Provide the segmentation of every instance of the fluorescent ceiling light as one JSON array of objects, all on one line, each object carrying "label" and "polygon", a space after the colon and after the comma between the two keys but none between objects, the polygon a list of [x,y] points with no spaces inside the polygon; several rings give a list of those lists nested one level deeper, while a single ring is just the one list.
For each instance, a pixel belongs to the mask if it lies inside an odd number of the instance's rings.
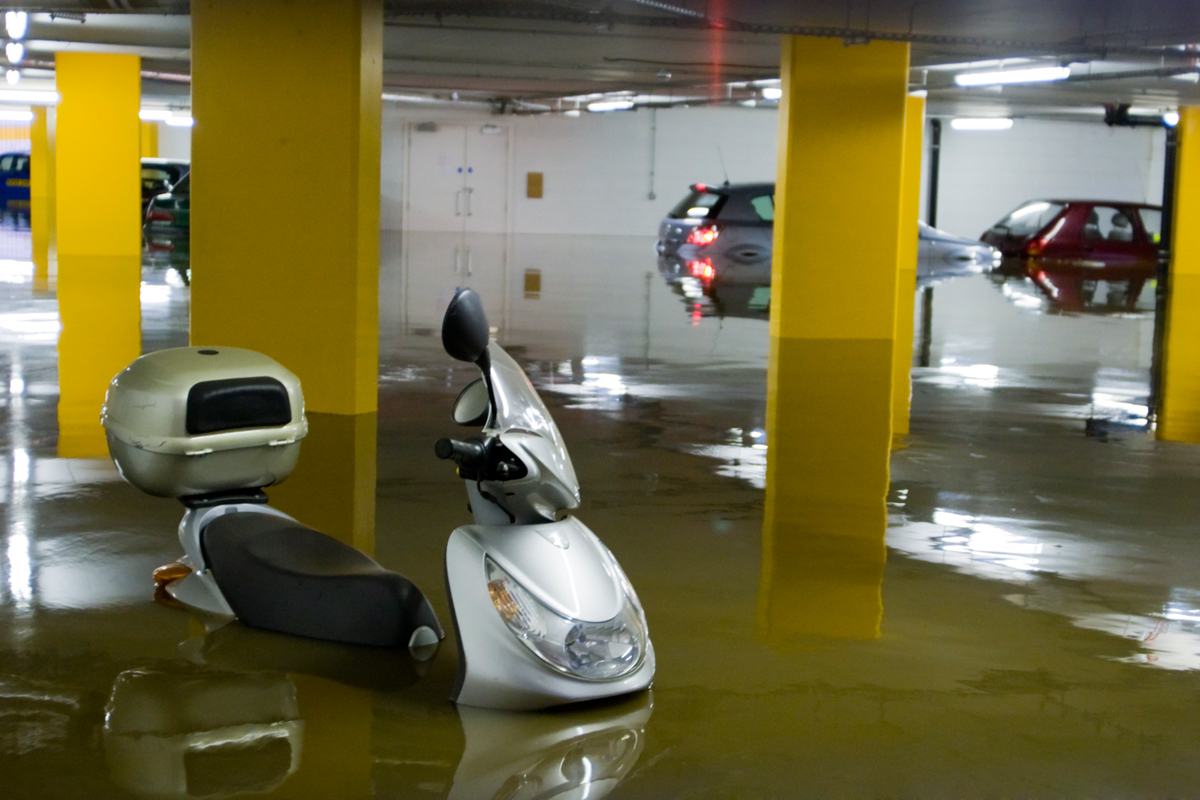
[{"label": "fluorescent ceiling light", "polygon": [[1165,125],[1172,128],[1177,126],[1180,120],[1180,114],[1176,111],[1168,111],[1162,115],[1162,120]]},{"label": "fluorescent ceiling light", "polygon": [[632,109],[635,103],[631,100],[610,100],[604,101],[591,102],[587,106],[587,110],[591,112],[600,112]]},{"label": "fluorescent ceiling light", "polygon": [[4,22],[6,31],[9,37],[14,40],[20,40],[26,35],[28,28],[28,13],[23,11],[7,11],[4,16]]},{"label": "fluorescent ceiling light", "polygon": [[761,89],[761,94],[764,99],[771,100],[779,100],[782,96],[782,89],[779,87],[772,87],[768,86]]},{"label": "fluorescent ceiling light", "polygon": [[955,76],[955,83],[960,86],[976,86],[1055,81],[1067,78],[1070,74],[1070,68],[1062,66],[1021,69],[1014,69],[989,72],[962,73]]},{"label": "fluorescent ceiling light", "polygon": [[179,127],[192,127],[194,123],[193,118],[189,115],[175,115],[173,114],[165,120],[165,121],[168,126]]},{"label": "fluorescent ceiling light", "polygon": [[32,122],[34,116],[32,111],[8,110],[0,109],[0,121],[7,122],[15,122],[28,123]]},{"label": "fluorescent ceiling light", "polygon": [[[29,105],[52,105],[57,103],[59,99],[57,92],[53,91],[20,90],[0,89],[0,102],[17,103]],[[8,70],[12,72],[20,73],[16,70]]]},{"label": "fluorescent ceiling light", "polygon": [[578,117],[582,114],[579,109],[569,109],[563,112],[563,114],[568,117]]},{"label": "fluorescent ceiling light", "polygon": [[1012,127],[1014,121],[1010,118],[956,118],[951,120],[951,129],[965,131],[989,131],[1006,130]]},{"label": "fluorescent ceiling light", "polygon": [[23,60],[25,52],[25,46],[19,42],[10,42],[5,45],[5,54],[10,63],[14,65],[18,64]]},{"label": "fluorescent ceiling light", "polygon": [[162,109],[144,108],[139,111],[139,118],[144,121],[157,121],[159,122],[166,121],[172,116],[172,112],[167,109]]},{"label": "fluorescent ceiling light", "polygon": [[5,74],[6,80],[9,85],[15,85],[20,82],[21,75],[20,71],[16,69],[8,69]]},{"label": "fluorescent ceiling light", "polygon": [[1193,83],[1200,83],[1200,73],[1194,72],[1190,72],[1170,76],[1173,79]]}]

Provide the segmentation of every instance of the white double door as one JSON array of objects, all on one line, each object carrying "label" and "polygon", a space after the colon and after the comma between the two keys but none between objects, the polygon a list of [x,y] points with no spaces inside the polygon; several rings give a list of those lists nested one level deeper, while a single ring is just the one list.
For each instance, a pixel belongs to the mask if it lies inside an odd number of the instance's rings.
[{"label": "white double door", "polygon": [[477,123],[459,124],[427,123],[408,125],[407,172],[404,235],[405,306],[410,325],[440,323],[440,314],[456,288],[469,286],[479,292],[494,326],[501,322],[507,262],[509,127]]}]

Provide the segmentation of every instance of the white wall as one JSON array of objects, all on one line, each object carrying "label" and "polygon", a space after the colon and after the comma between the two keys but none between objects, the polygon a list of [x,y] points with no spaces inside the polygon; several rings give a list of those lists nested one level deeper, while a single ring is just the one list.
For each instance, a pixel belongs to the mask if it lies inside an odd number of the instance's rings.
[{"label": "white wall", "polygon": [[184,160],[190,160],[191,146],[191,128],[169,126],[164,123],[158,123],[158,130],[159,141],[158,143],[159,157]]},{"label": "white wall", "polygon": [[[1161,203],[1164,139],[1162,128],[1111,128],[1102,124],[1017,119],[1008,131],[955,131],[943,122],[937,227],[973,239],[1025,200],[1059,198],[1122,200]],[[925,218],[924,185],[920,217]]]},{"label": "white wall", "polygon": [[[511,116],[384,104],[381,225],[395,231],[403,226],[405,127],[409,122],[452,121],[509,126],[512,144],[508,230],[515,233],[653,235],[660,220],[694,182],[724,181],[717,145],[733,182],[774,181],[778,116],[774,110],[735,108],[682,108],[589,114],[574,119],[558,115]],[[1025,200],[1051,197],[1115,199],[1157,203],[1161,200],[1163,131],[1156,128],[1110,128],[1098,123],[1016,120],[1011,130],[999,132],[962,132],[943,126],[937,227],[973,238]],[[526,172],[544,173],[544,198],[525,198]],[[651,128],[656,126],[654,200],[650,200]],[[921,218],[925,217],[927,180],[922,176]],[[422,202],[419,187],[412,187],[410,202]]]},{"label": "white wall", "polygon": [[[629,235],[653,235],[662,216],[685,195],[691,183],[723,181],[722,156],[732,182],[774,181],[777,114],[772,110],[713,108],[685,108],[583,115],[577,118],[555,115],[516,117],[396,107],[385,105],[382,156],[381,226],[385,229],[401,229],[404,197],[403,178],[406,123],[428,121],[464,121],[509,126],[513,142],[509,227],[512,232]],[[524,196],[527,172],[544,173],[544,198],[531,199]],[[650,199],[652,127],[655,131],[655,200]],[[410,202],[420,202],[420,187],[412,187]]]}]

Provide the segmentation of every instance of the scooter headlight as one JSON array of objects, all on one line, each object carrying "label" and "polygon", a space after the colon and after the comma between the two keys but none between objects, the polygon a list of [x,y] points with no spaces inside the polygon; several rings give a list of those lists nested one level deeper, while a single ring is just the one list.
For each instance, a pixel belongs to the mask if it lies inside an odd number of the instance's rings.
[{"label": "scooter headlight", "polygon": [[[485,566],[489,594],[496,609],[512,633],[539,658],[556,670],[573,677],[597,681],[618,679],[634,671],[642,662],[647,638],[644,620],[627,589],[620,613],[609,621],[596,623],[579,621],[560,615],[537,600],[514,579],[490,558],[485,558]],[[623,588],[629,584],[622,580]]]}]

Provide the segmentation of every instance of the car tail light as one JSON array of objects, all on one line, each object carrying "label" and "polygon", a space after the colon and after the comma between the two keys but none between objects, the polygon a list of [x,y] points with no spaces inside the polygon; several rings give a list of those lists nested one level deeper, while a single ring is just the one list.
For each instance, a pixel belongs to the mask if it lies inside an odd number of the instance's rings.
[{"label": "car tail light", "polygon": [[1037,256],[1043,251],[1047,243],[1047,237],[1043,237],[1033,239],[1025,246],[1024,251],[1027,256]]},{"label": "car tail light", "polygon": [[687,262],[689,270],[694,277],[706,280],[712,280],[715,274],[715,271],[711,259],[706,258],[702,260],[692,261]]},{"label": "car tail light", "polygon": [[147,216],[147,221],[158,221],[172,223],[175,221],[175,216],[171,211],[164,209],[151,206],[148,211]]},{"label": "car tail light", "polygon": [[719,230],[715,225],[704,225],[694,228],[688,235],[686,243],[701,246],[710,244],[718,238]]}]

